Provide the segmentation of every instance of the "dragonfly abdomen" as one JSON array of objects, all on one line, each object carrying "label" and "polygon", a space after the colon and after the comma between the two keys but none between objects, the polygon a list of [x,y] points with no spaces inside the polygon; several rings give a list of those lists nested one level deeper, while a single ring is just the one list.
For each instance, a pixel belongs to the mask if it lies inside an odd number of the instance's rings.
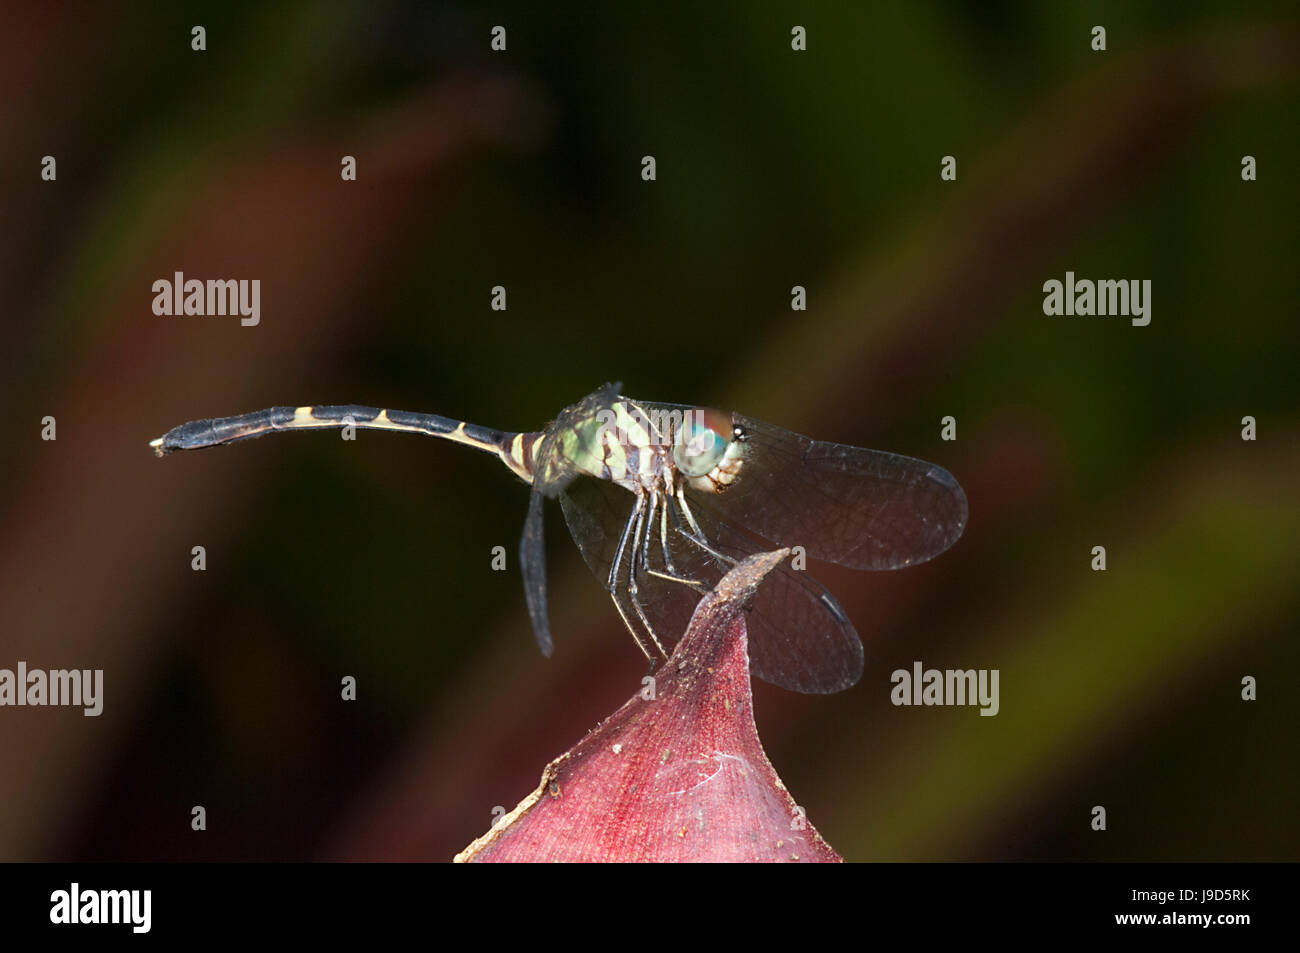
[{"label": "dragonfly abdomen", "polygon": [[262,436],[271,432],[307,429],[340,429],[348,427],[415,433],[447,439],[483,450],[500,453],[513,435],[441,416],[351,404],[334,405],[278,406],[247,414],[191,421],[170,430],[165,435],[150,442],[157,455],[162,456],[175,451],[212,447]]},{"label": "dragonfly abdomen", "polygon": [[530,485],[534,479],[536,462],[544,432],[522,432],[505,436],[498,447],[498,453],[502,461],[518,476]]}]

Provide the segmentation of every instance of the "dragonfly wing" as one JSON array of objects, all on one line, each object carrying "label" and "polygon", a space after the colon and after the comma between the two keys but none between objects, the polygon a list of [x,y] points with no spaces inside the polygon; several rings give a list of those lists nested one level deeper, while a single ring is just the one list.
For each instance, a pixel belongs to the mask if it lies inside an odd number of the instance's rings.
[{"label": "dragonfly wing", "polygon": [[610,482],[586,478],[573,481],[560,495],[562,511],[571,534],[589,568],[602,583],[606,582],[619,540],[630,516],[634,500],[630,493]]},{"label": "dragonfly wing", "polygon": [[[801,693],[832,693],[851,687],[860,679],[864,666],[863,644],[849,618],[828,590],[804,570],[795,570],[788,559],[782,562],[759,587],[747,617],[751,671],[765,681]],[[696,518],[713,548],[737,559],[770,547],[741,528],[697,511]],[[683,543],[698,550],[694,543],[678,534]]]},{"label": "dragonfly wing", "polygon": [[924,562],[945,551],[961,536],[967,522],[967,499],[958,482],[943,468],[918,459],[875,450],[819,441],[735,414],[735,421],[748,433],[746,454],[735,482],[719,494],[688,490],[691,504],[732,525],[740,526],[782,546],[802,545],[809,556],[860,570],[889,570]]},{"label": "dragonfly wing", "polygon": [[529,508],[521,540],[519,557],[527,604],[534,632],[542,654],[549,658],[554,650],[549,624],[546,585],[546,568],[544,544],[544,493],[535,483],[530,492]]},{"label": "dragonfly wing", "polygon": [[[761,679],[788,689],[808,693],[829,693],[849,687],[860,678],[863,667],[862,645],[852,625],[833,598],[815,579],[783,562],[760,586],[747,613],[751,669]],[[702,594],[694,587],[654,574],[667,572],[699,581],[705,590],[712,588],[729,569],[677,530],[677,522],[670,518],[666,560],[657,516],[649,546],[643,550],[649,559],[637,572],[638,598],[663,645],[671,649],[684,634]],[[630,493],[605,481],[581,479],[570,485],[560,498],[566,521],[590,569],[604,584],[633,503]],[[696,514],[711,546],[736,559],[770,548],[762,541],[711,516]]]},{"label": "dragonfly wing", "polygon": [[747,622],[750,636],[751,671],[765,681],[797,692],[823,694],[836,692],[849,688],[860,680],[864,667],[863,645],[854,627],[836,600],[816,579],[782,562],[760,588]]}]

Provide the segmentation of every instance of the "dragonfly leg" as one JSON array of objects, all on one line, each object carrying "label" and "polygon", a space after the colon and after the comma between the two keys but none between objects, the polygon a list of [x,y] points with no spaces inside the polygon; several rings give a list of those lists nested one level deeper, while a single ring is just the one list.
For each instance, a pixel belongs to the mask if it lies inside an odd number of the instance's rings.
[{"label": "dragonfly leg", "polygon": [[[623,530],[607,579],[607,589],[625,625],[643,653],[653,664],[657,658],[648,648],[642,636],[637,630],[619,598],[618,584],[620,579],[620,570],[629,540],[643,521],[645,500],[643,494],[637,493],[636,503]],[[636,545],[633,541],[631,562],[635,563]]]},{"label": "dragonfly leg", "polygon": [[639,600],[639,593],[637,579],[637,551],[638,537],[645,533],[645,541],[641,547],[642,555],[648,548],[648,528],[644,503],[644,495],[639,494],[640,503],[637,508],[636,525],[633,534],[633,554],[629,561],[628,594],[634,609],[660,656],[666,659],[667,655]]},{"label": "dragonfly leg", "polygon": [[664,571],[657,571],[650,566],[648,559],[649,542],[654,531],[653,517],[659,498],[659,491],[657,487],[652,493],[652,506],[646,532],[644,569],[649,575],[690,586],[703,595],[709,590],[701,580],[688,578],[679,574],[672,560],[668,543],[668,517],[669,501],[666,499],[658,511],[660,516],[659,527],[660,542],[664,564]]},{"label": "dragonfly leg", "polygon": [[670,573],[676,574],[677,571],[673,563],[668,542],[668,530],[669,500],[665,499],[660,515],[660,538],[665,570]]},{"label": "dragonfly leg", "polygon": [[659,495],[657,491],[651,491],[649,499],[649,507],[646,517],[646,529],[641,543],[639,559],[641,568],[646,572],[650,572],[649,555],[650,542],[653,535],[654,522],[659,506]]},{"label": "dragonfly leg", "polygon": [[647,573],[652,576],[662,579],[690,586],[702,595],[707,594],[709,590],[707,586],[700,580],[670,574],[651,569],[646,569]]},{"label": "dragonfly leg", "polygon": [[678,530],[682,535],[721,562],[729,566],[737,566],[737,560],[720,552],[708,544],[703,533],[695,519],[684,494],[684,485],[678,485],[676,498],[689,523],[694,534],[686,532],[679,526]]}]

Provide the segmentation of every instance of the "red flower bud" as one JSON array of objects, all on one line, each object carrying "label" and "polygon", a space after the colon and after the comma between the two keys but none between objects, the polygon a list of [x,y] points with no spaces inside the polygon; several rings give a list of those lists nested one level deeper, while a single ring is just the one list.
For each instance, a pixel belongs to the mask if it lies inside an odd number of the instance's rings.
[{"label": "red flower bud", "polygon": [[456,861],[841,861],[809,823],[764,755],[753,718],[744,607],[761,581],[789,553],[788,549],[751,556],[728,573],[698,605],[683,639],[648,685],[571,749],[546,766],[537,789],[456,857]]}]

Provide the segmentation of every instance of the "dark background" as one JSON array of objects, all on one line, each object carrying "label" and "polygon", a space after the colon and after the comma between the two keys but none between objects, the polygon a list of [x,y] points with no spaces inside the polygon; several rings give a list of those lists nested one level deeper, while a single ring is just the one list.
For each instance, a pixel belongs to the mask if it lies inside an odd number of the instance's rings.
[{"label": "dark background", "polygon": [[[179,422],[285,404],[357,402],[454,416],[505,429],[533,429],[607,379],[639,398],[727,407],[816,437],[922,456],[951,469],[970,495],[970,528],[952,552],[925,566],[881,576],[817,568],[858,626],[870,653],[863,682],[838,696],[804,697],[756,685],[757,724],[772,762],[819,831],[849,860],[1297,860],[1297,618],[1300,605],[1300,406],[1296,392],[1297,26],[1291,5],[1250,3],[602,4],[37,5],[8,12],[0,38],[0,283],[6,303],[0,377],[0,667],[104,668],[105,711],[0,708],[0,859],[448,859],[532,789],[543,767],[637,689],[645,664],[552,510],[548,515],[555,658],[542,660],[533,643],[513,556],[528,494],[495,460],[458,446],[384,433],[292,435],[156,461],[145,444]],[[1001,713],[891,706],[889,674],[919,659],[928,667],[1000,669]],[[1041,284],[1070,270],[1085,278],[1150,278],[1153,320],[1043,316]],[[262,280],[262,319],[153,316],[151,283],[173,275]],[[488,50],[494,24],[508,27],[508,53]],[[357,156],[359,181],[340,181],[341,156]],[[358,678],[359,701],[339,701],[342,676]],[[511,553],[509,572],[489,571],[494,545]],[[808,287],[808,311],[789,310],[792,285]],[[808,28],[808,52],[790,51],[792,25]],[[1239,700],[1244,675],[1259,678],[1259,701]],[[1107,546],[1108,572],[1090,571],[1092,546]],[[957,157],[958,181],[939,181],[942,156]],[[208,831],[190,831],[192,805],[207,807]],[[1257,157],[1259,181],[1241,181],[1242,155]],[[508,312],[488,309],[496,284],[508,288]],[[1090,50],[1092,25],[1107,27],[1108,51]],[[657,157],[658,181],[640,180],[642,155]],[[190,50],[192,25],[207,27],[207,52]],[[43,416],[57,417],[58,441],[39,440]],[[943,416],[958,418],[958,441],[939,439]],[[1245,414],[1258,418],[1259,440],[1239,439]],[[207,572],[189,569],[195,544],[208,548]],[[1107,832],[1088,828],[1096,804],[1108,808]],[[38,177],[45,154],[58,159],[57,182]]]}]

